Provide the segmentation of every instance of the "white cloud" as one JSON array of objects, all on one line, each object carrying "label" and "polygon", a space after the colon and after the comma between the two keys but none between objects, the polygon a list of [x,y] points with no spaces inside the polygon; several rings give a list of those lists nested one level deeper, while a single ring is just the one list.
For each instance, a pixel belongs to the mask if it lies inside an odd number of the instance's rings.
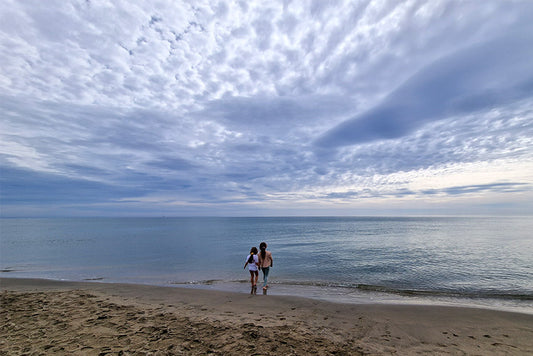
[{"label": "white cloud", "polygon": [[[102,207],[115,199],[148,203],[153,208],[168,195],[171,206],[227,206],[233,213],[241,206],[272,207],[280,201],[288,208],[334,203],[355,204],[355,198],[364,196],[367,203],[395,199],[404,201],[431,188],[443,196],[501,191],[504,183],[524,190],[532,184],[532,177],[519,173],[530,169],[533,129],[531,123],[530,66],[507,66],[512,54],[526,54],[533,5],[526,2],[379,1],[239,2],[184,2],[170,1],[150,2],[4,1],[0,6],[0,75],[2,123],[0,164],[15,176],[18,168],[32,171],[36,179],[52,172],[61,183],[65,179],[95,182],[109,188],[109,201],[102,197]],[[523,47],[509,46],[505,53],[492,48],[489,65],[476,66],[459,80],[451,75],[436,76],[430,69],[442,69],[443,58],[453,58],[450,73],[465,67],[464,57],[453,53],[473,53],[483,43],[491,43],[499,36],[514,38],[521,33]],[[420,118],[412,128],[398,127],[394,136],[386,135],[397,122],[398,110],[380,129],[373,120],[362,126],[336,126],[352,118],[356,120],[373,108],[404,106],[404,98],[428,104],[402,111],[408,123],[415,112]],[[442,95],[443,86],[463,85],[454,92],[454,108],[479,107],[482,98],[494,100],[489,109],[439,111],[430,101]],[[332,127],[340,127],[325,149],[312,144]],[[340,147],[338,133],[362,139],[349,141],[350,146]],[[486,167],[491,174],[482,174],[471,167]],[[505,174],[498,174],[498,167],[506,167]]]}]

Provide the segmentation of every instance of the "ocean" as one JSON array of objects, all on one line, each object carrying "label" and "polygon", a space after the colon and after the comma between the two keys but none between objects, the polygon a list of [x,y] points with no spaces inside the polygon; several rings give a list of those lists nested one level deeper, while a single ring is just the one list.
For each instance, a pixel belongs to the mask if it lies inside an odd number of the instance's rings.
[{"label": "ocean", "polygon": [[220,218],[195,217],[191,218],[6,218],[0,219],[0,277],[43,278],[59,280],[132,283],[249,292],[249,273],[242,268],[251,247],[265,240],[275,259],[269,278],[269,295],[292,295],[348,303],[399,303],[463,305],[533,313],[533,219],[525,217],[270,217]]}]

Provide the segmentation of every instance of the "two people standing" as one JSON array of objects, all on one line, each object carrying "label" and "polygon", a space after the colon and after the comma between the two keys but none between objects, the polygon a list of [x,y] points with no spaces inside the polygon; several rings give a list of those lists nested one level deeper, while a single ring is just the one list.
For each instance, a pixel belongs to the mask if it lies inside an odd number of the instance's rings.
[{"label": "two people standing", "polygon": [[250,274],[251,290],[251,294],[256,294],[257,292],[258,271],[261,270],[263,273],[263,294],[267,294],[268,284],[268,278],[270,267],[273,267],[273,260],[271,252],[266,250],[267,246],[266,242],[260,242],[260,250],[259,254],[256,247],[251,247],[250,253],[247,257],[244,267],[245,269],[248,264]]}]

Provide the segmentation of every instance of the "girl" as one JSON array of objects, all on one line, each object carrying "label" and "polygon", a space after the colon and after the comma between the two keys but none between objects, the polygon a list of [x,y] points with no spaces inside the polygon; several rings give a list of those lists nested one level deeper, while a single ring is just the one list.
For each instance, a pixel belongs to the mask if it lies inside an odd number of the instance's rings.
[{"label": "girl", "polygon": [[260,249],[261,251],[259,255],[259,268],[262,270],[263,274],[263,294],[267,293],[268,284],[267,286],[269,271],[270,267],[273,267],[273,260],[271,252],[266,250],[267,246],[266,242],[261,242],[260,245]]},{"label": "girl", "polygon": [[257,290],[258,271],[259,261],[258,255],[258,251],[256,247],[252,247],[249,254],[246,259],[246,264],[245,262],[244,269],[248,265],[249,272],[250,274],[251,290],[251,294],[256,294]]}]

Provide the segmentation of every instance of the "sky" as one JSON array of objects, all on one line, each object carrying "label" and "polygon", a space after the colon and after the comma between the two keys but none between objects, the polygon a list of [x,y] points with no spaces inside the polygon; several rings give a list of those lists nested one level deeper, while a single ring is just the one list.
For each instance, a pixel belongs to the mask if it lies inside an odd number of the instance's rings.
[{"label": "sky", "polygon": [[0,193],[1,217],[110,216],[247,216],[388,215],[533,215],[533,1],[472,0],[388,1],[189,1],[3,0],[0,4]]}]

